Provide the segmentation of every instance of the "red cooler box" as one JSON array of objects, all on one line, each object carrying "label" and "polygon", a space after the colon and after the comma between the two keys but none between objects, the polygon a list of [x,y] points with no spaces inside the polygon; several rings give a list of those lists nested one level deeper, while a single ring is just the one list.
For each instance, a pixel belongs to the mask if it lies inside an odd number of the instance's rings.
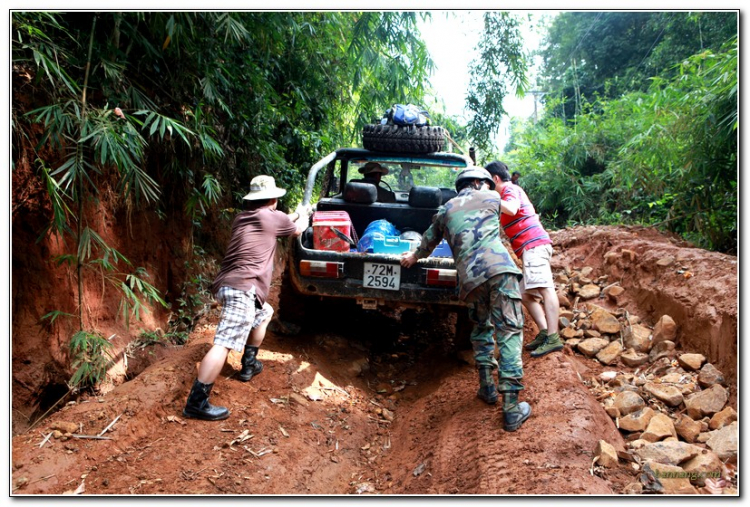
[{"label": "red cooler box", "polygon": [[321,250],[348,252],[351,246],[348,242],[337,234],[333,229],[337,230],[345,236],[353,239],[353,227],[348,213],[344,211],[320,211],[314,213],[312,218],[313,234],[313,241],[314,249]]}]

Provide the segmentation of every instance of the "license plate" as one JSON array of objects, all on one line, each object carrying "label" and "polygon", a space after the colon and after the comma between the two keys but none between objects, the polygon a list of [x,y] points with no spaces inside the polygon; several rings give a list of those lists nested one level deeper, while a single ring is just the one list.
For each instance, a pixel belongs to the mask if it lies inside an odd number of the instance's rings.
[{"label": "license plate", "polygon": [[400,274],[401,266],[397,264],[364,263],[364,268],[363,287],[387,290],[400,290]]}]

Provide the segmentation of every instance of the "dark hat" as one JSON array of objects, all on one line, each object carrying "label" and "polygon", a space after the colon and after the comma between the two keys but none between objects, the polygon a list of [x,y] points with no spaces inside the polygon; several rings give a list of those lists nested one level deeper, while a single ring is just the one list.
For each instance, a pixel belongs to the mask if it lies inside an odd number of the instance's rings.
[{"label": "dark hat", "polygon": [[359,172],[365,175],[375,173],[381,173],[385,175],[389,173],[389,169],[382,166],[376,162],[369,162],[363,166],[359,168]]}]

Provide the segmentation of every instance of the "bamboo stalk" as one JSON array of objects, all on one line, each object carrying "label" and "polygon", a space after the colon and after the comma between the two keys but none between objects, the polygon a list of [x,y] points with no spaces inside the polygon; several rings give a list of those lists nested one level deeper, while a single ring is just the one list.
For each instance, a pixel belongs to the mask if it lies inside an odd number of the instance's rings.
[{"label": "bamboo stalk", "polygon": [[76,434],[72,434],[73,439],[74,438],[81,439],[86,439],[107,440],[112,440],[112,438],[111,437],[107,437],[96,435],[88,435]]},{"label": "bamboo stalk", "polygon": [[123,414],[120,414],[105,428],[100,432],[98,436],[101,436],[109,430],[120,418]]}]

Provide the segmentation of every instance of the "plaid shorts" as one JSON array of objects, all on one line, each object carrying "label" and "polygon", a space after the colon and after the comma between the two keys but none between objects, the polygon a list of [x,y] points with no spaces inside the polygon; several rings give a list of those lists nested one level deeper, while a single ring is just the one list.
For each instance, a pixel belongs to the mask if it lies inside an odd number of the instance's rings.
[{"label": "plaid shorts", "polygon": [[242,353],[251,330],[272,317],[273,309],[267,302],[260,308],[256,307],[255,287],[249,291],[237,290],[223,285],[216,294],[217,299],[222,305],[222,312],[213,343]]}]

